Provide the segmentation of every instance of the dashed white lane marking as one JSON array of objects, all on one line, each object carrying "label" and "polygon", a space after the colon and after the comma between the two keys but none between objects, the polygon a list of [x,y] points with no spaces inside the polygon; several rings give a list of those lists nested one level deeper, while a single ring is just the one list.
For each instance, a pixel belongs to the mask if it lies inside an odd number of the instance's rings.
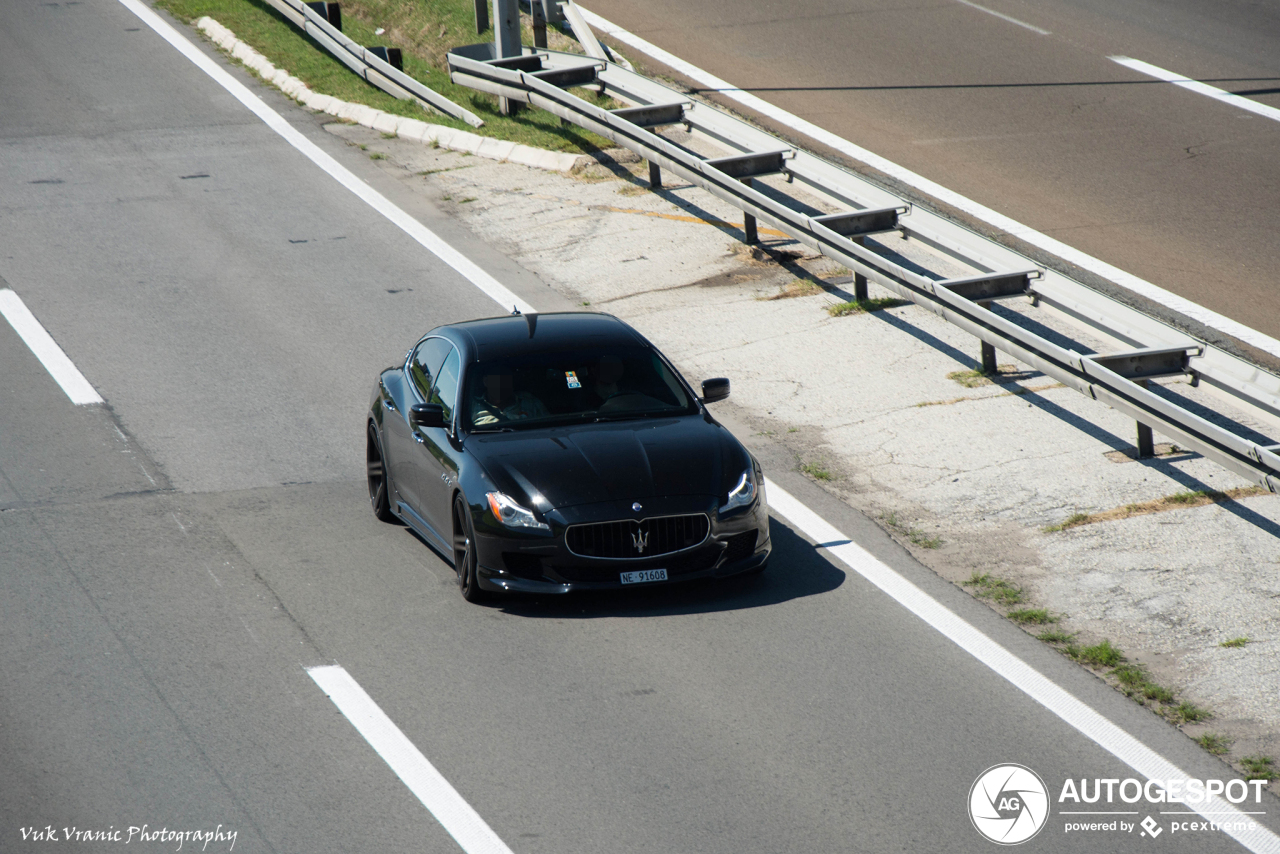
[{"label": "dashed white lane marking", "polygon": [[579,7],[587,21],[598,30],[650,56],[702,85],[851,157],[869,165],[991,225],[1147,298],[1272,355],[1280,356],[1280,341],[1177,295],[1054,239],[871,152],[731,84],[681,59],[589,11]]},{"label": "dashed white lane marking", "polygon": [[14,291],[0,288],[0,312],[74,404],[80,405],[104,403],[101,397]]},{"label": "dashed white lane marking", "polygon": [[307,672],[371,746],[463,849],[470,854],[513,854],[509,848],[353,678],[339,665],[308,668]]},{"label": "dashed white lane marking", "polygon": [[1050,31],[1044,29],[991,9],[966,0],[955,0],[957,2],[1034,32],[1041,35],[1051,35]]},{"label": "dashed white lane marking", "polygon": [[1216,99],[1230,105],[1280,122],[1280,109],[1275,108],[1186,77],[1139,60],[1121,56],[1110,56],[1112,61],[1145,75],[1177,85],[1190,91]]},{"label": "dashed white lane marking", "polygon": [[[1186,780],[1189,775],[1047,678],[859,546],[772,481],[765,478],[770,507],[833,556],[1010,683],[1149,780]],[[1239,820],[1241,828],[1253,823],[1254,829],[1235,830],[1233,823],[1216,820],[1226,832],[1255,854],[1280,854],[1280,837],[1250,820],[1247,815],[1222,798],[1216,798],[1193,809],[1202,816],[1229,815]]]},{"label": "dashed white lane marking", "polygon": [[341,184],[505,308],[509,306],[517,308],[523,313],[531,312],[533,308],[472,261],[425,226],[361,180],[304,136],[254,94],[139,0],[119,0],[123,5],[256,115],[275,132]]}]

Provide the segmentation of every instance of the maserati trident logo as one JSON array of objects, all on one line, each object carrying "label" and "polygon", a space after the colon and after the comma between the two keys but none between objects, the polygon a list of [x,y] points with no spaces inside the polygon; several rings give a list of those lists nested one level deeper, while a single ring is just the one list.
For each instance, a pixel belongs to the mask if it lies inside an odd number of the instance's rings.
[{"label": "maserati trident logo", "polygon": [[641,504],[637,502],[633,502],[631,506],[633,511],[638,513],[643,509]]},{"label": "maserati trident logo", "polygon": [[647,545],[649,534],[648,532],[637,531],[631,535],[633,545],[637,552],[642,554]]}]

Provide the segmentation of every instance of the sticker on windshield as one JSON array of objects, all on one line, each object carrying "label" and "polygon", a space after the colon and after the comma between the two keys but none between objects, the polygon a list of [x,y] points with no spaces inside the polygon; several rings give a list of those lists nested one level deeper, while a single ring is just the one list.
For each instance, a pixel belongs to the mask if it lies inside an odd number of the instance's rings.
[{"label": "sticker on windshield", "polygon": [[581,384],[576,376],[575,371],[566,371],[565,374],[568,388],[573,389],[581,388]]}]

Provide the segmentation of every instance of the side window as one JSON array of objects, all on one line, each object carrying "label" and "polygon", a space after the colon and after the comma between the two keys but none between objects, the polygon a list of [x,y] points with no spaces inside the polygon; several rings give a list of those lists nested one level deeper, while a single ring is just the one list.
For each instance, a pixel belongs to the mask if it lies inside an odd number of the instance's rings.
[{"label": "side window", "polygon": [[440,338],[428,338],[418,345],[409,364],[410,371],[421,395],[424,400],[430,400],[430,392],[442,364],[453,347],[447,340]]},{"label": "side window", "polygon": [[431,403],[438,403],[443,406],[445,423],[451,423],[458,392],[460,372],[460,357],[456,349],[451,349],[438,373],[432,393],[429,399]]}]

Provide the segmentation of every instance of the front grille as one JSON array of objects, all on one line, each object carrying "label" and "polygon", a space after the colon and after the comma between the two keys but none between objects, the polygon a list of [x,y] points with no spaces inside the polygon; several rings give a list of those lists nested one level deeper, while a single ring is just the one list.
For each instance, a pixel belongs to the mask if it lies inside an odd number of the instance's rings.
[{"label": "front grille", "polygon": [[750,557],[754,552],[758,536],[757,529],[731,536],[726,542],[725,557],[724,563],[733,563]]},{"label": "front grille", "polygon": [[697,546],[705,540],[709,531],[709,519],[704,513],[646,519],[639,522],[632,520],[570,526],[566,531],[565,540],[567,549],[576,556],[611,559],[632,559],[654,557],[673,553]]},{"label": "front grille", "polygon": [[552,570],[567,582],[584,582],[619,581],[619,572],[636,569],[663,568],[667,569],[669,578],[674,579],[681,576],[709,569],[717,563],[722,551],[715,545],[678,555],[669,559],[635,564],[628,564],[572,566],[553,566]]}]

